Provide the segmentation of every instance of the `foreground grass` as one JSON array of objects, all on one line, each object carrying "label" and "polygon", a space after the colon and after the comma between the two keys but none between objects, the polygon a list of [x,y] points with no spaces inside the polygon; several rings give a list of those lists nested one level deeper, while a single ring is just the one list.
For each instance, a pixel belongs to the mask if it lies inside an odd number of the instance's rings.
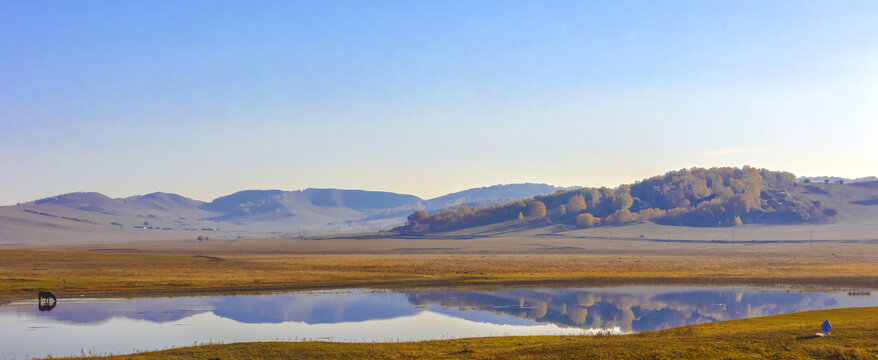
[{"label": "foreground grass", "polygon": [[384,254],[348,255],[234,254],[210,256],[16,250],[0,250],[0,300],[33,296],[35,291],[47,289],[64,296],[144,295],[223,291],[260,291],[347,287],[386,287],[506,284],[545,284],[549,282],[582,282],[594,285],[608,285],[632,283],[655,284],[666,283],[818,285],[878,288],[878,263],[871,261],[839,261],[833,258],[794,256],[625,255],[591,254],[408,254],[404,255]]},{"label": "foreground grass", "polygon": [[[394,359],[429,358],[454,359],[567,359],[576,358],[615,359],[619,358],[640,359],[718,358],[729,359],[792,359],[815,358],[850,359],[878,359],[878,307],[814,311],[713,323],[661,331],[619,336],[552,336],[477,338],[409,343],[394,343],[358,344],[314,342],[299,343],[279,342],[246,343],[197,346],[122,356],[113,356],[108,359]],[[828,337],[814,337],[820,323],[828,319],[833,323],[834,329]]]}]

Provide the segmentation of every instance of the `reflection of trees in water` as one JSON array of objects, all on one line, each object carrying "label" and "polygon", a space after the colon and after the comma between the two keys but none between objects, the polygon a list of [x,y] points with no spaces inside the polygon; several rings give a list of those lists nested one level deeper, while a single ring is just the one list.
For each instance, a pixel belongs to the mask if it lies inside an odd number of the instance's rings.
[{"label": "reflection of trees in water", "polygon": [[836,304],[836,300],[831,294],[738,292],[730,291],[687,291],[663,293],[654,295],[649,294],[603,293],[595,291],[559,290],[513,290],[492,292],[426,293],[408,295],[409,302],[418,305],[435,304],[447,309],[453,308],[462,311],[471,310],[577,327],[590,328],[611,328],[617,326],[626,331],[648,331],[716,321],[777,314],[824,308]]}]

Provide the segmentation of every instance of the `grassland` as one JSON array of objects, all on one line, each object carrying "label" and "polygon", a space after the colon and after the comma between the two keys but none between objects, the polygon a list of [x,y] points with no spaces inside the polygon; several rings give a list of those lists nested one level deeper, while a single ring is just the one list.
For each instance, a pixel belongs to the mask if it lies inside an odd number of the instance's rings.
[{"label": "grassland", "polygon": [[836,243],[815,245],[763,244],[739,245],[735,248],[727,244],[682,244],[644,243],[616,240],[548,239],[512,238],[468,240],[425,240],[389,239],[381,241],[342,239],[311,241],[275,239],[218,243],[169,242],[113,248],[80,247],[59,251],[35,250],[0,250],[0,296],[6,299],[29,297],[37,290],[48,289],[62,296],[137,296],[197,292],[290,290],[347,287],[402,287],[459,285],[577,283],[591,285],[629,284],[774,284],[878,288],[878,244]]},{"label": "grassland", "polygon": [[[392,343],[358,344],[311,342],[298,343],[276,342],[208,345],[114,357],[110,359],[364,359],[400,359],[423,358],[452,359],[567,359],[578,358],[601,359],[671,359],[694,358],[749,359],[802,359],[806,358],[853,359],[878,359],[878,307],[815,311],[712,323],[660,331],[616,336],[571,336],[478,338],[410,343]],[[828,319],[834,324],[834,329],[828,337],[814,337],[822,322]]]}]

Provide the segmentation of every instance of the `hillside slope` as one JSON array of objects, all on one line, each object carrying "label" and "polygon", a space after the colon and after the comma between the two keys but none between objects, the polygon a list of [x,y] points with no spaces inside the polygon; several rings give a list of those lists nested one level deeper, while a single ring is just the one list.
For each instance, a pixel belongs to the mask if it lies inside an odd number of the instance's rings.
[{"label": "hillside slope", "polygon": [[0,244],[63,243],[88,242],[113,242],[137,239],[181,239],[194,238],[199,235],[220,236],[225,238],[291,236],[325,233],[375,231],[402,224],[406,215],[417,209],[465,202],[479,202],[492,203],[506,200],[511,196],[540,194],[554,191],[557,187],[538,184],[511,184],[466,190],[431,200],[424,200],[412,195],[375,191],[310,188],[296,191],[270,190],[246,190],[220,197],[209,202],[203,202],[176,194],[159,192],[124,198],[112,198],[96,192],[84,192],[64,194],[12,206],[0,207]]},{"label": "hillside slope", "polygon": [[446,209],[430,214],[426,211],[416,211],[408,217],[407,225],[398,230],[409,233],[448,231],[511,222],[505,226],[514,226],[515,221],[543,226],[557,224],[586,228],[604,225],[621,225],[646,221],[667,225],[705,227],[725,227],[749,224],[788,225],[799,224],[819,224],[841,221],[877,221],[876,214],[870,206],[878,203],[878,187],[875,182],[862,182],[851,184],[829,184],[799,183],[791,173],[746,167],[742,168],[683,169],[614,188],[585,188],[562,190],[549,195],[536,196],[491,207]]},{"label": "hillside slope", "polygon": [[423,202],[424,210],[431,211],[458,206],[478,206],[493,205],[494,202],[501,201],[508,202],[508,201],[553,193],[564,188],[545,184],[529,183],[518,184],[496,185],[491,186],[471,189],[449,194],[428,200]]}]

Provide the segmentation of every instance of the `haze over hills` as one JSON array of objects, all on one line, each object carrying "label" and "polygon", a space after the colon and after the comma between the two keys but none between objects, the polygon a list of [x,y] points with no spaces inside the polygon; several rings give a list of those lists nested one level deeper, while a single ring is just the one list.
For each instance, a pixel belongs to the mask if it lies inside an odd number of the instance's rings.
[{"label": "haze over hills", "polygon": [[425,201],[423,204],[425,210],[430,211],[464,205],[467,206],[478,206],[491,205],[501,200],[514,200],[538,195],[549,194],[566,188],[543,184],[529,183],[524,184],[506,185],[496,185],[485,187],[471,189],[449,194]]},{"label": "haze over hills", "polygon": [[506,203],[519,199],[545,194],[549,194],[566,188],[544,184],[525,183],[521,184],[497,185],[470,189],[445,195],[416,203],[399,206],[380,212],[369,217],[369,221],[388,218],[402,218],[417,210],[422,210],[428,212],[434,212],[445,208],[484,206]]},{"label": "haze over hills", "polygon": [[0,243],[25,243],[35,241],[48,241],[55,242],[90,240],[98,242],[116,239],[144,238],[171,239],[195,237],[194,232],[218,234],[227,238],[309,234],[333,232],[374,231],[403,223],[405,215],[419,209],[435,210],[440,208],[465,204],[492,204],[556,191],[559,187],[541,184],[511,184],[472,189],[427,200],[411,195],[377,191],[329,189],[309,189],[293,191],[271,190],[245,190],[205,202],[170,193],[159,192],[124,198],[112,198],[96,192],[86,192],[63,194],[17,205],[0,207]]},{"label": "haze over hills", "polygon": [[870,176],[858,178],[847,178],[832,176],[817,176],[811,177],[807,176],[797,177],[797,181],[802,182],[820,182],[827,183],[825,182],[834,183],[852,183],[871,182],[878,181],[878,177],[874,176]]},{"label": "haze over hills", "polygon": [[[432,232],[491,226],[519,231],[523,228],[543,228],[566,231],[600,225],[621,226],[646,223],[677,226],[724,226],[770,224],[875,224],[878,220],[878,182],[856,181],[842,183],[807,182],[791,174],[746,168],[686,169],[615,188],[565,188],[542,184],[511,184],[474,188],[426,200],[412,195],[375,191],[308,188],[304,190],[244,190],[206,202],[171,193],[160,192],[123,198],[112,198],[96,192],[68,193],[12,206],[0,206],[0,245],[13,245],[92,242],[105,243],[138,239],[193,239],[199,235],[227,239],[367,232],[390,229],[414,221],[421,226],[403,231]],[[531,207],[533,202],[543,203],[545,215],[535,214],[540,211]],[[589,226],[578,221],[586,213],[594,218]]]}]

